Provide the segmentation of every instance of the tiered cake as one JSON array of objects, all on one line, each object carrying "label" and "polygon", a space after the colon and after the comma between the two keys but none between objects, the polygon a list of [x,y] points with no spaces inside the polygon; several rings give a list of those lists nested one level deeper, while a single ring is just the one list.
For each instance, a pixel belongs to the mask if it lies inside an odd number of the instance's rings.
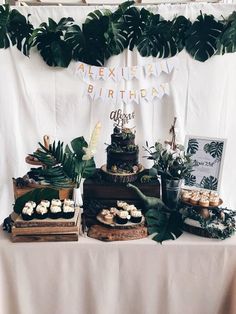
[{"label": "tiered cake", "polygon": [[105,172],[105,177],[108,181],[117,182],[132,182],[137,179],[137,175],[143,168],[138,162],[138,156],[139,150],[138,145],[135,144],[135,135],[130,128],[123,128],[115,127],[111,136],[111,144],[107,148],[107,164],[101,168]]}]

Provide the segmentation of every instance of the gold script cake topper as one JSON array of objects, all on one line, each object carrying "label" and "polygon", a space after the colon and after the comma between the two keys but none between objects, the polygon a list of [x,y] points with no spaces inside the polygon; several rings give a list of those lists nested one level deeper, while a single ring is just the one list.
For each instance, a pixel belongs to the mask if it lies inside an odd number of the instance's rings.
[{"label": "gold script cake topper", "polygon": [[122,127],[128,124],[130,120],[134,119],[135,117],[135,113],[134,111],[130,113],[126,113],[124,112],[120,109],[116,110],[111,111],[110,115],[110,119],[114,121],[117,126]]}]

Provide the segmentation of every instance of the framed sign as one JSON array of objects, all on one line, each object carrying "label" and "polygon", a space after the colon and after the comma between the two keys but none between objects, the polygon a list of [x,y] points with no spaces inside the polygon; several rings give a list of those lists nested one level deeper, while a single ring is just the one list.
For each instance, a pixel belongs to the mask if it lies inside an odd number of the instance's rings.
[{"label": "framed sign", "polygon": [[223,163],[226,143],[226,139],[212,138],[203,137],[195,136],[187,136],[185,145],[187,153],[192,155],[191,158],[193,162],[193,172],[185,180],[185,185],[188,187],[195,187],[199,188],[212,190],[219,191],[220,186]]}]

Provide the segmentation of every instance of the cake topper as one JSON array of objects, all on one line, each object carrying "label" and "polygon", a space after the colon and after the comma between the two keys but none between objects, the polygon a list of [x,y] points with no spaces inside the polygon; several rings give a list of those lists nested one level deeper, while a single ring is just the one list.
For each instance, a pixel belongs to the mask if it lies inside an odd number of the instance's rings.
[{"label": "cake topper", "polygon": [[131,113],[125,113],[120,109],[116,110],[111,111],[110,115],[110,119],[114,121],[115,123],[114,125],[118,127],[119,128],[123,129],[130,121],[131,120],[135,118],[135,114],[134,111]]}]

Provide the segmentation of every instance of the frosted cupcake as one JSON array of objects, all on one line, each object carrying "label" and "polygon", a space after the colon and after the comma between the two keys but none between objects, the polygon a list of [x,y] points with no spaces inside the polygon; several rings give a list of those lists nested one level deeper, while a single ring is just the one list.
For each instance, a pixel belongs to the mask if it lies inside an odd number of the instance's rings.
[{"label": "frosted cupcake", "polygon": [[69,206],[74,206],[74,202],[75,203],[72,199],[64,199],[64,205]]},{"label": "frosted cupcake", "polygon": [[61,206],[62,203],[61,202],[59,199],[52,199],[51,204],[51,206]]},{"label": "frosted cupcake", "polygon": [[210,206],[216,206],[216,208],[219,204],[219,197],[217,196],[213,197],[210,197],[210,198],[209,202]]},{"label": "frosted cupcake", "polygon": [[37,205],[36,209],[36,213],[35,215],[37,219],[43,219],[47,218],[48,214],[48,210],[45,206],[38,204],[40,205]]},{"label": "frosted cupcake", "polygon": [[34,211],[33,207],[29,207],[25,206],[22,211],[22,219],[25,220],[32,220],[34,217]]},{"label": "frosted cupcake", "polygon": [[130,221],[134,223],[140,223],[142,219],[142,215],[141,211],[137,210],[133,210],[132,212],[131,210],[131,217]]},{"label": "frosted cupcake", "polygon": [[199,195],[197,194],[193,196],[190,198],[190,203],[193,205],[197,205],[200,199]]},{"label": "frosted cupcake", "polygon": [[46,207],[47,208],[51,207],[50,206],[50,201],[48,200],[43,200],[39,203],[42,205]]},{"label": "frosted cupcake", "polygon": [[35,208],[36,207],[36,203],[33,201],[29,201],[25,203],[25,207],[30,207]]},{"label": "frosted cupcake", "polygon": [[63,218],[68,219],[69,219],[73,218],[75,213],[75,209],[74,206],[64,205],[63,208]]},{"label": "frosted cupcake", "polygon": [[119,212],[118,211],[116,218],[116,222],[119,224],[125,224],[129,221],[127,220],[130,219],[130,216],[128,212],[129,211],[124,210]]},{"label": "frosted cupcake", "polygon": [[60,218],[62,215],[62,211],[60,206],[52,205],[51,204],[50,211],[50,215],[49,213],[50,218],[55,219]]},{"label": "frosted cupcake", "polygon": [[209,199],[206,197],[201,197],[199,201],[199,205],[203,207],[208,207],[209,205]]},{"label": "frosted cupcake", "polygon": [[181,197],[182,201],[185,202],[189,202],[192,195],[192,193],[187,191],[183,192],[183,193]]},{"label": "frosted cupcake", "polygon": [[114,220],[114,215],[109,213],[110,214],[105,215],[104,218],[105,221],[110,224],[114,222],[113,218]]}]

